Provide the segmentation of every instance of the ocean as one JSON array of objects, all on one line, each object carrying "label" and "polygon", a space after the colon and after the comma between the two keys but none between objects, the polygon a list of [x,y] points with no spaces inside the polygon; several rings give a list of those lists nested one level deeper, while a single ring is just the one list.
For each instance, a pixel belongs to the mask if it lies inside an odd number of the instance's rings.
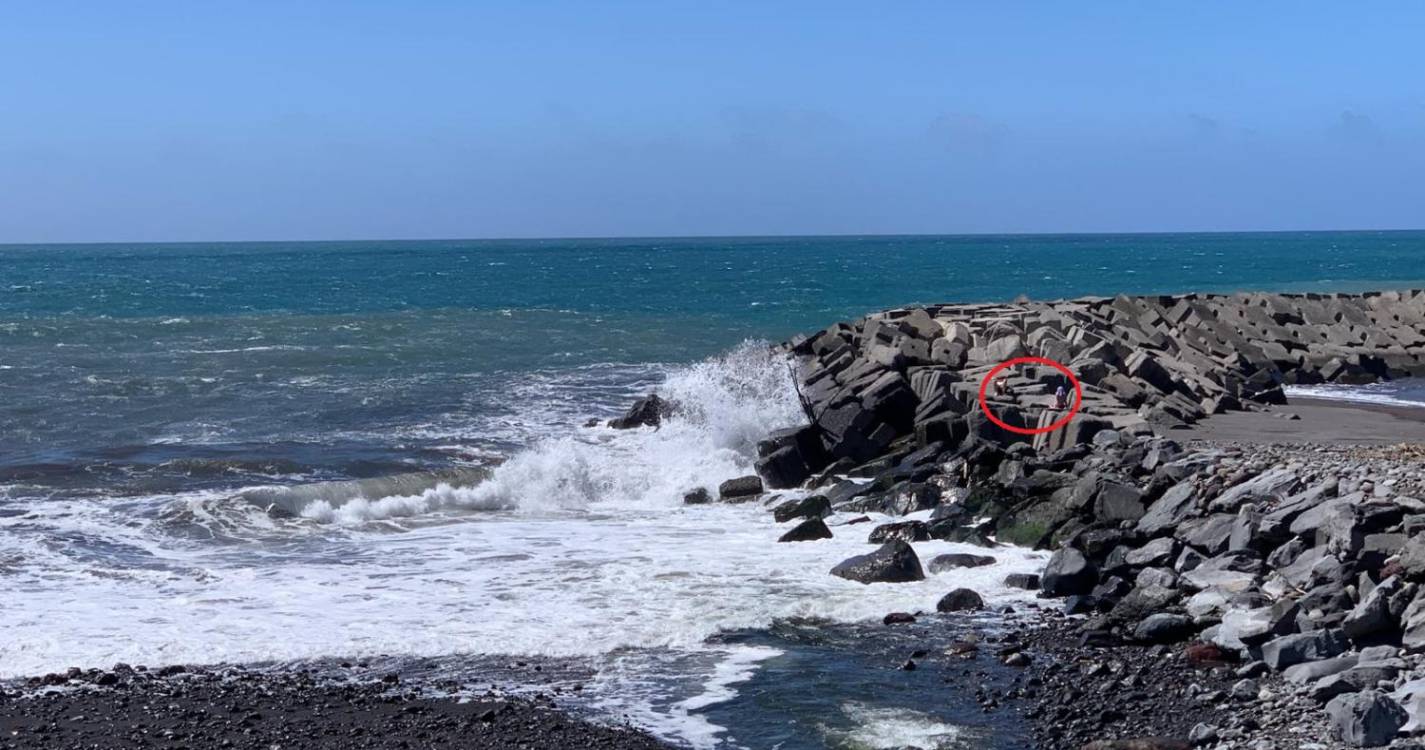
[{"label": "ocean", "polygon": [[[911,584],[863,586],[826,575],[835,562],[868,549],[859,532],[812,544],[775,545],[779,531],[761,505],[683,506],[682,493],[748,472],[757,438],[802,419],[786,366],[766,344],[884,307],[914,303],[1197,291],[1354,291],[1425,286],[1425,232],[470,241],[40,246],[0,246],[0,632],[0,679],[86,666],[234,663],[307,664],[350,658],[423,665],[435,679],[488,674],[522,655],[550,658],[566,672],[540,678],[580,684],[579,706],[601,717],[627,718],[687,747],[1018,747],[1020,728],[982,715],[965,694],[895,668],[913,646],[873,625],[888,611],[930,610],[949,587],[971,586],[997,606],[1032,607],[1032,598],[999,585],[1006,572],[1037,570],[1043,553],[1001,548],[997,565]],[[617,415],[636,397],[655,390],[685,407],[659,430],[614,431],[584,423]],[[1391,386],[1336,395],[1419,401],[1419,391]],[[921,556],[970,549],[939,542],[918,545]]]}]

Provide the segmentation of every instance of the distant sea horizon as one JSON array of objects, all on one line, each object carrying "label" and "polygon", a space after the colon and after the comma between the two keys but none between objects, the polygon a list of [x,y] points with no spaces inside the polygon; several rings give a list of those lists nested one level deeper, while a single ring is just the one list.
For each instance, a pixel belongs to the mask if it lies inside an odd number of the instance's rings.
[{"label": "distant sea horizon", "polygon": [[1268,235],[1291,234],[1360,234],[1425,232],[1425,227],[1402,228],[1247,229],[1177,230],[1038,231],[816,233],[784,233],[577,235],[537,235],[420,237],[276,238],[234,239],[127,239],[38,241],[8,240],[0,241],[0,248],[91,246],[172,245],[227,245],[418,243],[430,242],[449,243],[609,241],[860,239],[974,238],[991,237],[1036,238],[1163,236],[1168,235]]}]

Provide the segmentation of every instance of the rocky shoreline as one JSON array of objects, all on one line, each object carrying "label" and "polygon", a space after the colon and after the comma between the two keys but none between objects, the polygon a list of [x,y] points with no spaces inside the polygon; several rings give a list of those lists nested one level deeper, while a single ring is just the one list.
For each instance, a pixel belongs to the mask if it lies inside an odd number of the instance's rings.
[{"label": "rocky shoreline", "polygon": [[[1323,382],[1358,383],[1425,374],[1425,291],[1355,295],[1189,295],[907,308],[879,313],[788,342],[809,425],[772,434],[758,446],[757,474],[687,491],[686,503],[766,501],[784,543],[810,544],[842,534],[865,535],[868,550],[826,572],[861,583],[890,585],[983,562],[968,554],[919,559],[914,544],[937,538],[992,549],[1008,543],[1055,551],[1040,576],[1017,575],[1005,585],[1041,591],[1043,610],[1008,614],[1003,633],[928,658],[995,661],[1020,673],[1012,686],[982,687],[976,696],[983,711],[1015,710],[1030,722],[1040,749],[1126,750],[1414,747],[1425,723],[1425,451],[1418,447],[1193,440],[1190,426],[1233,411],[1290,417],[1283,386]],[[0,690],[0,747],[664,747],[637,730],[586,723],[561,712],[546,695],[516,698],[485,692],[466,702],[428,697],[394,675],[355,673],[344,678],[238,668],[140,670],[121,667],[46,676]],[[950,587],[932,615],[887,612],[884,627],[964,616],[987,606],[978,591]],[[611,427],[656,427],[672,405],[652,395]],[[986,374],[1020,356],[1044,359],[1014,367],[1003,390],[980,402]],[[1050,402],[1059,386],[1073,391],[1078,410],[1064,428],[1031,435],[1067,416]],[[877,525],[854,523],[871,512],[914,517]]]},{"label": "rocky shoreline", "polygon": [[351,665],[319,673],[303,669],[263,670],[229,666],[208,668],[173,666],[155,669],[117,665],[111,669],[70,670],[0,687],[0,747],[5,750],[119,748],[226,748],[260,750],[308,748],[552,748],[575,747],[646,750],[668,748],[663,742],[631,727],[594,724],[573,717],[557,708],[550,694],[514,697],[489,691],[475,693],[464,700],[427,697],[422,686],[405,684],[399,674]]},{"label": "rocky shoreline", "polygon": [[[1425,713],[1425,473],[1419,447],[1372,448],[1193,441],[1182,430],[1217,413],[1272,410],[1286,402],[1283,385],[1331,382],[1352,384],[1425,374],[1425,292],[1348,295],[1193,295],[905,308],[879,313],[790,341],[809,425],[775,433],[760,445],[757,475],[731,480],[717,489],[722,501],[769,500],[768,489],[792,493],[773,513],[788,529],[781,541],[807,543],[839,533],[865,533],[874,550],[847,560],[828,572],[866,584],[918,580],[945,560],[920,561],[912,544],[935,538],[990,547],[1007,543],[1055,550],[1039,581],[1006,582],[1041,588],[1072,619],[1025,630],[1021,647],[997,652],[1006,664],[1042,670],[1033,716],[1044,748],[1290,748],[1411,746]],[[929,515],[867,529],[826,526],[829,514],[870,512]],[[1060,386],[1077,391],[1078,412],[1065,428],[1029,435],[1064,418],[1049,397]],[[983,607],[975,591],[955,590],[939,602],[941,613]],[[1004,361],[1039,356],[1012,371],[1004,389],[986,389],[985,378]],[[711,501],[711,488],[699,488],[687,502]]]}]

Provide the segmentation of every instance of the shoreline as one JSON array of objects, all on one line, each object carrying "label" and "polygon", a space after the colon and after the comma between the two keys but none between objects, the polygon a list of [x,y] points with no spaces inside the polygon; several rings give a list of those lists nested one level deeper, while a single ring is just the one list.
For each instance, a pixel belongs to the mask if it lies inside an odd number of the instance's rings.
[{"label": "shoreline", "polygon": [[669,750],[671,746],[630,725],[593,722],[558,706],[551,695],[543,692],[517,697],[486,691],[463,699],[427,697],[424,685],[404,683],[398,673],[345,668],[346,676],[319,675],[302,668],[256,669],[240,666],[143,668],[117,665],[112,669],[77,670],[28,680],[31,684],[12,693],[0,684],[0,748],[15,750],[66,748],[169,748],[214,747],[259,750],[278,748],[446,748],[585,747],[612,750]]},{"label": "shoreline", "polygon": [[[1011,306],[955,306],[883,313],[794,342],[810,426],[775,432],[759,445],[756,473],[690,493],[688,503],[763,501],[793,542],[806,543],[844,533],[867,539],[866,554],[850,558],[826,573],[865,584],[894,585],[927,577],[913,545],[933,539],[987,547],[1002,543],[1055,551],[1040,575],[1019,578],[1014,586],[1042,589],[1042,608],[1062,608],[1067,620],[1047,612],[1001,618],[1009,631],[975,648],[918,659],[954,657],[987,669],[1016,671],[1011,687],[975,690],[984,712],[1008,708],[1034,725],[1042,749],[1175,750],[1190,745],[1263,749],[1303,747],[1384,711],[1392,740],[1425,706],[1406,691],[1416,679],[1425,692],[1425,566],[1425,548],[1424,472],[1402,442],[1425,442],[1425,415],[1410,408],[1284,396],[1278,352],[1256,346],[1215,316],[1240,303],[1262,328],[1301,313],[1296,297],[1239,300],[1138,298]],[[11,710],[0,725],[0,747],[78,746],[129,729],[138,744],[234,740],[229,746],[271,747],[300,737],[360,735],[374,747],[398,738],[440,745],[479,727],[489,747],[534,743],[619,747],[665,747],[644,732],[586,722],[544,697],[485,695],[467,703],[409,693],[399,673],[329,681],[285,665],[261,673],[243,666],[161,670],[78,670],[37,680],[38,697],[0,696]],[[1052,436],[1028,440],[987,423],[964,399],[985,362],[1028,350],[1073,359],[1090,397],[1081,419]],[[1376,361],[1336,343],[1330,360],[1301,359],[1289,377],[1357,376],[1373,367],[1412,368],[1405,358]],[[887,613],[886,628],[918,617],[944,635],[967,613],[987,610],[977,591],[950,590],[931,613]],[[1017,375],[1003,408],[1010,411],[1043,397],[1056,375],[1028,370]],[[822,521],[834,511],[916,517],[848,529]],[[284,714],[280,720],[236,718],[249,704]],[[1217,343],[1192,338],[1190,330],[1212,316]],[[1309,732],[1310,740],[1278,745],[1272,737],[1290,728]],[[1253,348],[1246,358],[1220,354],[1223,343]],[[1331,668],[1294,683],[1292,667]],[[1304,644],[1302,658],[1278,657],[1291,644]],[[807,489],[775,504],[777,489]],[[138,699],[167,695],[167,708]]]}]

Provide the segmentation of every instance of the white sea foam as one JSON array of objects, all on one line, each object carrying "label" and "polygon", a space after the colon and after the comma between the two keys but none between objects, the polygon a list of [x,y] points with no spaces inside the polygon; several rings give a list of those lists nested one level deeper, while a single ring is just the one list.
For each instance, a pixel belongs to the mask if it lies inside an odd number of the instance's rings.
[{"label": "white sea foam", "polygon": [[[799,616],[850,622],[877,620],[890,611],[931,610],[948,588],[968,585],[992,603],[1033,601],[1031,595],[1001,585],[1006,573],[1036,571],[1045,555],[1015,548],[996,549],[997,565],[936,575],[917,583],[863,585],[827,575],[836,562],[867,551],[868,525],[834,527],[835,539],[801,544],[776,544],[780,529],[761,505],[683,506],[682,493],[749,472],[756,438],[802,418],[783,363],[749,346],[728,357],[675,372],[657,390],[681,408],[662,428],[621,431],[598,428],[549,437],[494,469],[488,480],[373,497],[316,496],[295,519],[272,518],[257,504],[214,492],[112,501],[69,500],[40,503],[25,515],[0,517],[3,538],[25,540],[17,553],[2,560],[9,599],[0,612],[0,677],[28,675],[79,665],[244,662],[372,655],[521,654],[607,658],[634,652],[713,653],[701,687],[680,703],[645,701],[649,721],[699,747],[714,743],[718,730],[697,714],[702,707],[727,698],[764,653],[708,645],[711,635]],[[916,543],[922,560],[949,551],[978,552],[977,548],[943,542]]]},{"label": "white sea foam", "polygon": [[857,726],[849,730],[823,729],[827,737],[848,750],[889,750],[895,748],[912,748],[918,750],[935,750],[956,747],[961,736],[961,729],[920,712],[902,708],[881,708],[862,703],[848,703],[842,706],[842,712]]},{"label": "white sea foam", "polygon": [[1297,397],[1344,401],[1349,402],[1414,407],[1425,407],[1425,394],[1416,383],[1404,386],[1398,383],[1374,383],[1376,384],[1356,385],[1327,384],[1300,386],[1287,386],[1284,390],[1288,397]]}]

